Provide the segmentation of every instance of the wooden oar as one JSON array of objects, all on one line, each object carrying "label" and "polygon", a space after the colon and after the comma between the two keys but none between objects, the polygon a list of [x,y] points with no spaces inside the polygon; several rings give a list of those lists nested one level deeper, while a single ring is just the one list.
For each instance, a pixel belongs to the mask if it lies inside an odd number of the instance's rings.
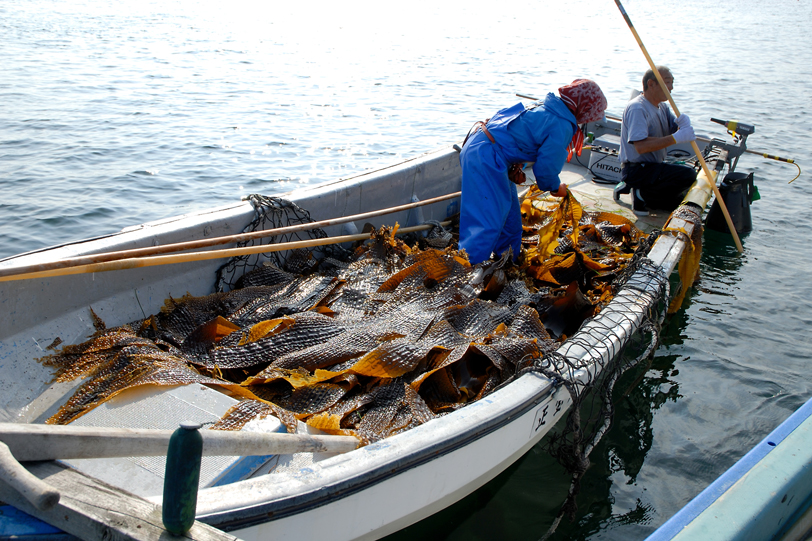
[{"label": "wooden oar", "polygon": [[[359,234],[274,244],[171,255],[146,257],[117,260],[43,271],[25,272],[0,277],[0,282],[99,272],[155,266],[234,257],[244,255],[290,250],[370,239],[370,233]],[[430,229],[435,226],[429,224],[398,229],[397,234],[406,233]],[[450,221],[440,223],[444,226],[450,225]]]},{"label": "wooden oar", "polygon": [[[655,64],[649,54],[620,1],[621,0],[614,0],[623,16],[628,26],[640,47],[656,78],[659,84],[671,106],[675,115],[680,117],[680,113],[672,97]],[[714,192],[717,201],[727,223],[737,249],[740,253],[744,251],[736,230],[722,197],[715,182],[711,182],[711,186]],[[692,148],[698,159],[707,178],[712,179],[711,173],[695,141],[691,141]]]},{"label": "wooden oar", "polygon": [[[17,461],[31,461],[142,456],[166,456],[172,430],[108,428],[12,423],[0,423],[0,438]],[[214,430],[201,430],[204,456],[257,456],[287,454],[302,452],[346,452],[358,448],[359,440],[353,436],[307,435],[280,433],[237,432]]]},{"label": "wooden oar", "polygon": [[0,277],[86,265],[152,255],[169,253],[271,237],[356,221],[403,211],[459,197],[462,192],[453,193],[407,204],[359,214],[279,228],[178,243],[90,255],[18,267],[0,269]]}]

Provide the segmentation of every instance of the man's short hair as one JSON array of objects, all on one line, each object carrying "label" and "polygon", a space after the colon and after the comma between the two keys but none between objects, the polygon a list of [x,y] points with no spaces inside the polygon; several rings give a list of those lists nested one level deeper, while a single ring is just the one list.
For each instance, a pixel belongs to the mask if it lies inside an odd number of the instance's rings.
[{"label": "man's short hair", "polygon": [[[643,79],[643,91],[647,90],[648,86],[647,85],[649,80],[653,80],[656,84],[660,85],[653,70],[650,69],[645,72]],[[671,73],[670,69],[666,66],[657,66],[657,70],[660,72],[664,72]]]}]

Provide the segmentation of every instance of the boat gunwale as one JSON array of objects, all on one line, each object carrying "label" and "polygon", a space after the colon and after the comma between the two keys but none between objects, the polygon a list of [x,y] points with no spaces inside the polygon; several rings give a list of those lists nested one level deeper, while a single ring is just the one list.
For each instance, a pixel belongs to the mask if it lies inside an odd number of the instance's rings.
[{"label": "boat gunwale", "polygon": [[[560,385],[539,374],[526,374],[521,377],[535,377],[541,380],[542,386],[531,399],[521,401],[498,416],[490,418],[475,431],[463,431],[456,435],[436,442],[405,456],[399,456],[393,461],[378,465],[353,477],[345,478],[335,483],[322,485],[314,490],[233,510],[199,514],[196,519],[229,532],[308,511],[347,497],[427,463],[441,456],[447,455],[506,426],[509,422],[531,410],[555,393]],[[381,447],[390,447],[397,435],[365,448],[368,453],[380,451]],[[255,478],[242,481],[273,481],[274,474],[270,473],[262,478]],[[241,520],[230,518],[249,511],[252,517]],[[431,421],[424,424],[425,430],[438,428]],[[467,406],[478,404],[487,405],[486,398]],[[225,487],[213,487],[205,490],[215,492]],[[403,434],[415,431],[418,427]],[[262,515],[263,519],[253,518]],[[341,498],[335,498],[338,492]],[[394,464],[401,464],[394,469]]]}]

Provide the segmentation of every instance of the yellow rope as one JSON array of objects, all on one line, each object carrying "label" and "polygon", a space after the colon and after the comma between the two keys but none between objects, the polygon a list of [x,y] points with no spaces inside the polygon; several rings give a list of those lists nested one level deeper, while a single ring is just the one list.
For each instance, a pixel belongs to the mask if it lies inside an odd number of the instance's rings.
[{"label": "yellow rope", "polygon": [[668,314],[673,314],[679,310],[686,294],[697,278],[699,273],[699,265],[701,257],[701,237],[700,235],[695,243],[690,235],[682,228],[666,228],[662,232],[670,234],[686,242],[686,248],[678,264],[678,268],[681,284],[680,290],[671,301],[668,308]]},{"label": "yellow rope", "polygon": [[801,175],[801,169],[799,165],[793,161],[789,161],[788,163],[792,163],[794,165],[798,168],[798,173],[793,179],[788,182],[789,185]]}]

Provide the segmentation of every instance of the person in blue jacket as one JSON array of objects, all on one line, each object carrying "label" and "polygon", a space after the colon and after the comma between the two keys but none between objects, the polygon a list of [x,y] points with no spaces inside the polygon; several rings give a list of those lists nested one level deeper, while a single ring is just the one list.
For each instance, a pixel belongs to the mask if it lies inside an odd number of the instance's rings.
[{"label": "person in blue jacket", "polygon": [[549,92],[545,99],[526,106],[520,103],[500,111],[485,123],[478,123],[475,133],[469,135],[461,150],[462,181],[459,244],[467,253],[472,265],[488,260],[493,253],[498,257],[512,247],[514,259],[521,251],[522,220],[516,186],[509,178],[510,165],[534,162],[533,171],[538,187],[557,197],[564,197],[568,191],[566,185],[560,182],[559,175],[566,160],[576,151],[579,155],[584,133],[579,125],[602,119],[608,103],[599,86],[593,80],[579,79],[559,90],[559,96]]}]

